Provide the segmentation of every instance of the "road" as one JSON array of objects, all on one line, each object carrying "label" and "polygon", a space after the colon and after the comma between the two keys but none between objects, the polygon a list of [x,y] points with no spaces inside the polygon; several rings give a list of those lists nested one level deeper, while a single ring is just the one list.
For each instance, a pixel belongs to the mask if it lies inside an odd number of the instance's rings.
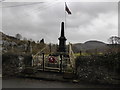
[{"label": "road", "polygon": [[101,85],[93,85],[91,84],[92,85],[88,84],[79,84],[81,83],[77,84],[79,83],[65,82],[51,81],[46,81],[40,80],[30,79],[16,78],[8,78],[10,79],[5,79],[2,81],[3,87],[4,88],[108,88],[111,86]]}]

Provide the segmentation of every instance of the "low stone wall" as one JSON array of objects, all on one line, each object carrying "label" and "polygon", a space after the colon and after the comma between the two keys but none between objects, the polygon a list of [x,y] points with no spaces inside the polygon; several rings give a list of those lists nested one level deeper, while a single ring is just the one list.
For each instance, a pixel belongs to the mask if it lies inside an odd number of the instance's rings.
[{"label": "low stone wall", "polygon": [[25,55],[20,54],[6,53],[7,54],[3,54],[2,57],[2,71],[3,77],[6,76],[16,76],[19,71],[20,64],[20,60],[19,57],[22,57],[23,59],[22,65],[25,66],[31,66],[32,64],[32,57],[29,53],[29,55],[27,54],[23,54]]}]

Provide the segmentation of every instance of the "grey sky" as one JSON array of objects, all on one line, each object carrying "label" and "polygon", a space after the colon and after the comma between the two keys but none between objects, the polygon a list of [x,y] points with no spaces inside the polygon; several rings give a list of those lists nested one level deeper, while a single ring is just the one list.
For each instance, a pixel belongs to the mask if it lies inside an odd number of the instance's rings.
[{"label": "grey sky", "polygon": [[[58,38],[60,34],[60,23],[65,20],[64,2],[42,2],[44,3],[36,2],[29,2],[25,3],[21,2],[5,2],[1,5],[3,5],[2,12],[3,15],[2,16],[3,21],[2,24],[2,31],[7,34],[15,36],[16,33],[20,33],[23,37],[25,37],[29,39],[31,38],[36,41],[41,39],[44,38],[46,43],[58,43]],[[68,15],[66,12],[66,25],[65,34],[67,39],[67,43],[69,42],[73,43],[77,43],[84,42],[90,40],[99,40],[105,42],[107,42],[108,38],[113,35],[118,35],[118,3],[116,2],[68,2],[67,4],[72,13],[72,15]]]}]

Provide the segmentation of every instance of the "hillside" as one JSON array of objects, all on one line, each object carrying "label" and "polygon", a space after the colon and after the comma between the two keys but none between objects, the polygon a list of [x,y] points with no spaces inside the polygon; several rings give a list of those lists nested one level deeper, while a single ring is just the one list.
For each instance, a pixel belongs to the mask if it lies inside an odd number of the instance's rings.
[{"label": "hillside", "polygon": [[[3,54],[7,52],[11,52],[22,53],[28,53],[32,52],[32,54],[35,54],[45,47],[46,47],[45,53],[48,53],[46,54],[50,53],[50,48],[51,46],[51,50],[52,52],[56,52],[56,51],[58,47],[58,45],[56,44],[52,44],[52,45],[39,42],[32,41],[28,40],[22,40],[18,39],[15,37],[7,35],[1,32],[0,33],[2,37],[0,40],[0,52],[1,50]],[[99,41],[91,40],[92,41],[88,41],[84,43],[77,43],[72,45],[72,48],[75,53],[79,53],[80,51],[88,53],[97,53],[95,52],[101,53],[110,51],[111,49],[114,45],[107,44],[103,42]],[[118,49],[117,47],[116,49]]]},{"label": "hillside", "polygon": [[24,41],[24,39],[17,39],[16,37],[7,35],[1,32],[0,31],[1,37],[2,35],[0,42],[0,43],[2,54],[7,53],[15,53],[20,54],[18,53],[27,54],[28,53],[35,54],[42,50],[44,48],[45,48],[44,51],[44,53],[48,54],[49,52],[50,54],[50,46],[51,46],[51,50],[52,52],[56,52],[57,48],[57,45],[56,44],[52,44],[50,45],[45,43],[44,44],[44,39],[43,38],[40,40],[39,40],[36,42],[32,40],[27,40],[27,37]]},{"label": "hillside", "polygon": [[97,41],[88,41],[84,43],[79,43],[73,44],[73,51],[76,52],[80,52],[80,51],[84,52],[89,51],[93,51],[93,53],[96,49],[98,52],[103,52],[104,50],[108,48],[107,44],[103,42]]},{"label": "hillside", "polygon": [[40,42],[35,43],[37,42],[33,41],[32,41],[25,39],[27,40],[17,39],[16,37],[7,35],[1,32],[0,33],[2,37],[1,36],[2,39],[0,41],[0,46],[2,47],[1,51],[2,49],[2,54],[7,53],[15,53],[16,51],[17,55],[19,53],[24,53],[22,54],[26,53],[30,53],[35,54],[36,53],[43,48],[45,44]]}]

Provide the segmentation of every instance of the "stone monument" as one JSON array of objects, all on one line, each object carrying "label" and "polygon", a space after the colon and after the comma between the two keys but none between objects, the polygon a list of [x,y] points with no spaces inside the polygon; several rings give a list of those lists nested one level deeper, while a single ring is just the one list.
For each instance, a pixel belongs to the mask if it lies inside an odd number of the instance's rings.
[{"label": "stone monument", "polygon": [[59,43],[58,52],[66,52],[66,40],[67,40],[64,34],[64,22],[62,22],[61,25],[61,34],[59,38],[57,39],[59,39]]}]

